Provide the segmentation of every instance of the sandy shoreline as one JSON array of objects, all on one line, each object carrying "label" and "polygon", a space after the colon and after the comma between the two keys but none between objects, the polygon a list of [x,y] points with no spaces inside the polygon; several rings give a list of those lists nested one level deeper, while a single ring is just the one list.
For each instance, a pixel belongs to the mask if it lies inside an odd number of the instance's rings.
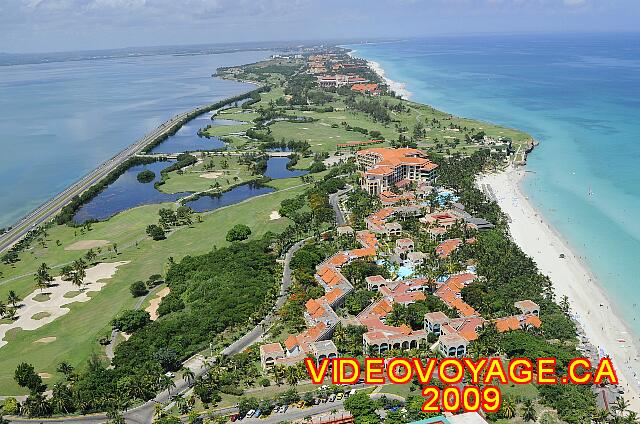
[{"label": "sandy shoreline", "polygon": [[[509,226],[513,238],[523,251],[535,260],[541,272],[551,278],[558,302],[565,295],[569,298],[572,314],[581,325],[588,339],[600,352],[608,354],[612,359],[625,392],[624,398],[631,403],[631,410],[640,411],[640,368],[638,344],[633,342],[633,334],[626,325],[615,313],[614,308],[589,270],[557,232],[545,221],[520,190],[520,183],[525,174],[524,168],[515,169],[511,168],[507,171],[483,176],[477,182],[482,188],[489,186],[501,208],[511,219]],[[559,258],[562,253],[565,257]]]},{"label": "sandy shoreline", "polygon": [[[384,80],[391,90],[393,90],[396,94],[401,96],[404,100],[409,100],[412,94],[407,88],[405,83],[395,81],[385,76],[385,71],[378,62],[367,60],[367,65],[383,80]],[[349,56],[355,57],[356,50],[352,49],[348,53]]]}]

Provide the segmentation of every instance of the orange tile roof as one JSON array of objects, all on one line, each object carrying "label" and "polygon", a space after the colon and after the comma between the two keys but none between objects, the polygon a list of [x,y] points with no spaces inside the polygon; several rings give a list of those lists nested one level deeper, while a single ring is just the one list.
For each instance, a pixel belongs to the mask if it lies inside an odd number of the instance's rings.
[{"label": "orange tile roof", "polygon": [[539,328],[542,324],[542,323],[539,317],[534,315],[527,315],[524,321],[525,325],[530,325],[536,328]]},{"label": "orange tile roof", "polygon": [[494,321],[497,329],[499,332],[503,332],[520,329],[520,324],[519,319],[515,316],[510,316],[506,317],[500,318]]},{"label": "orange tile roof", "polygon": [[309,299],[306,303],[305,305],[307,312],[311,315],[315,314],[318,310],[324,310],[323,306],[316,300],[314,299]]},{"label": "orange tile roof", "polygon": [[436,254],[441,258],[446,258],[463,243],[461,239],[448,239],[439,244],[436,248]]},{"label": "orange tile roof", "polygon": [[284,354],[284,352],[280,343],[272,343],[268,344],[265,344],[260,346],[260,351],[265,354]]},{"label": "orange tile roof", "polygon": [[330,291],[324,295],[324,297],[327,302],[327,303],[331,304],[341,297],[344,293],[344,291],[338,287]]},{"label": "orange tile roof", "polygon": [[378,84],[372,83],[368,84],[354,84],[350,89],[354,91],[365,92],[367,91],[372,92],[378,89]]},{"label": "orange tile roof", "polygon": [[338,267],[343,265],[349,261],[347,260],[349,260],[347,255],[343,253],[339,253],[331,258],[329,261],[329,264],[333,265]]},{"label": "orange tile roof", "polygon": [[296,346],[300,343],[298,341],[295,335],[290,335],[285,341],[285,347],[290,351]]},{"label": "orange tile roof", "polygon": [[385,316],[389,313],[390,313],[393,308],[393,305],[385,299],[384,299],[380,301],[375,305],[375,306],[371,308],[371,312],[377,315],[381,316]]}]

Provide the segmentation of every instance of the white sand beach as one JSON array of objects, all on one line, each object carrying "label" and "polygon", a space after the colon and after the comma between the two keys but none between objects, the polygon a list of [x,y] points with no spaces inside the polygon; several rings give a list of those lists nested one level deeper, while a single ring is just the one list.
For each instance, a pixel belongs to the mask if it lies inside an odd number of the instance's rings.
[{"label": "white sand beach", "polygon": [[519,185],[525,174],[524,168],[510,169],[505,172],[486,175],[477,180],[481,188],[490,187],[499,205],[511,220],[509,226],[513,239],[523,250],[536,261],[541,272],[549,276],[553,283],[558,301],[565,295],[570,299],[571,312],[582,326],[589,341],[603,353],[610,356],[625,391],[624,398],[631,403],[631,409],[640,412],[640,366],[638,344],[633,342],[633,334],[615,313],[614,308],[607,298],[596,280],[585,265],[555,230],[547,224],[521,191]]},{"label": "white sand beach", "polygon": [[372,70],[382,79],[386,82],[390,89],[394,91],[396,95],[400,95],[403,99],[408,100],[411,98],[412,94],[407,88],[405,83],[395,81],[385,76],[385,71],[378,62],[372,61],[367,61],[367,63]]},{"label": "white sand beach", "polygon": [[[382,79],[384,80],[391,90],[393,90],[396,94],[401,96],[404,100],[409,100],[412,94],[407,88],[405,83],[395,81],[385,76],[385,71],[378,62],[372,61],[367,61],[368,66]],[[357,50],[352,50],[347,54],[352,57],[357,57],[356,54]]]}]

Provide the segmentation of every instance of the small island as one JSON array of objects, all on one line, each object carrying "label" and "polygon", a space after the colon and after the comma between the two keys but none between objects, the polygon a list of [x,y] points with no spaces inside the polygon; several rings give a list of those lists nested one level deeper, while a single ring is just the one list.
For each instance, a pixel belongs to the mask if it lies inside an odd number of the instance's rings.
[{"label": "small island", "polygon": [[147,169],[140,172],[137,176],[137,180],[141,183],[148,183],[152,182],[155,178],[156,174],[152,171]]}]

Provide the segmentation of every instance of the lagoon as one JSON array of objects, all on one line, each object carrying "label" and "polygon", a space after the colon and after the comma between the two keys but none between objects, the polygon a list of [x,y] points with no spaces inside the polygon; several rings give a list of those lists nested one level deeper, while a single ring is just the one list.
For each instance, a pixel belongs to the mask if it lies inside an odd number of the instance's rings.
[{"label": "lagoon", "polygon": [[25,63],[0,67],[0,126],[2,130],[0,168],[0,227],[11,225],[28,212],[63,190],[100,164],[175,114],[253,89],[253,85],[210,77],[218,67],[254,62],[269,56],[269,51],[253,51],[217,54],[179,55],[174,47],[166,53],[156,47],[153,55],[116,57],[105,59],[64,61],[68,55],[60,53],[60,61],[48,56],[49,63],[30,63],[25,56]]}]

